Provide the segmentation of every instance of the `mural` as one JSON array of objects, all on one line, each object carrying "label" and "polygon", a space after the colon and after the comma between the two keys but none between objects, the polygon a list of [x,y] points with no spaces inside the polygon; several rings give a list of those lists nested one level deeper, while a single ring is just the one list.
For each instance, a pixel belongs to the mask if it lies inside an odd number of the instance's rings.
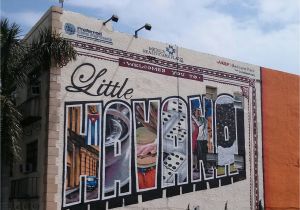
[{"label": "mural", "polygon": [[175,184],[175,180],[177,180],[176,184],[180,184],[187,183],[188,179],[188,161],[187,157],[188,153],[188,134],[187,130],[188,126],[187,113],[187,107],[186,102],[179,98],[169,98],[163,103],[162,120],[162,160],[163,158],[162,171],[163,176],[162,179],[162,187],[172,186]]},{"label": "mural", "polygon": [[117,195],[124,195],[129,193],[131,188],[131,148],[131,140],[132,142],[131,133],[131,110],[129,106],[124,103],[120,102],[113,102],[108,104],[107,103],[104,113],[104,146],[105,148],[103,152],[103,198],[107,198],[114,197]]},{"label": "mural", "polygon": [[[240,93],[235,95],[219,94],[216,100],[209,99],[204,96],[189,96],[186,100],[177,96],[169,97],[164,100],[158,99],[134,99],[131,104],[118,100],[113,100],[102,106],[103,100],[94,103],[86,102],[74,102],[66,103],[66,141],[65,164],[64,203],[65,207],[91,201],[113,201],[118,198],[152,192],[161,192],[163,188],[178,187],[191,183],[201,183],[209,181],[211,187],[219,187],[219,179],[223,185],[232,183],[230,177],[237,181],[245,179],[245,140],[243,98]],[[202,186],[201,190],[207,188]]]},{"label": "mural", "polygon": [[192,179],[196,181],[196,180],[200,181],[202,177],[206,179],[213,178],[214,176],[214,167],[216,164],[216,156],[214,153],[213,130],[212,111],[213,111],[212,104],[212,100],[206,99],[206,97],[203,101],[204,105],[202,105],[200,97],[190,99],[191,111],[190,116],[191,122],[191,126],[192,150]]},{"label": "mural", "polygon": [[149,102],[147,110],[145,102],[134,102],[135,126],[135,137],[136,163],[137,191],[143,191],[151,189],[155,189],[157,185],[157,177],[158,157],[159,117],[159,102],[153,100]]},{"label": "mural", "polygon": [[226,175],[227,172],[225,167],[229,165],[229,173],[233,173],[238,172],[234,163],[234,154],[237,154],[237,144],[236,129],[236,125],[234,101],[232,97],[224,95],[226,96],[220,96],[216,101],[216,136],[218,155],[218,160],[217,175],[219,176]]},{"label": "mural", "polygon": [[[65,133],[67,141],[65,153],[65,181],[64,200],[65,204],[80,203],[83,196],[83,200],[88,201],[94,200],[99,198],[99,169],[100,153],[101,113],[102,107],[100,103],[96,104],[90,104],[86,103],[84,107],[82,104],[78,105],[71,105],[66,107],[66,128]],[[84,117],[85,121],[82,121]]]},{"label": "mural", "polygon": [[[81,208],[81,205],[90,205],[89,209],[110,209],[166,197],[231,185],[246,179],[246,174],[250,176],[249,196],[250,208],[257,204],[258,199],[257,164],[257,132],[255,80],[232,72],[218,71],[156,58],[94,44],[89,44],[76,40],[70,40],[75,47],[92,52],[79,51],[79,55],[85,58],[73,71],[67,73],[69,81],[64,88],[69,101],[65,101],[64,174],[62,209]],[[186,85],[181,87],[183,94],[175,94],[173,90],[164,90],[159,86],[166,87],[176,81]],[[249,146],[249,165],[246,172],[246,141]],[[216,93],[212,94],[207,90],[208,84],[215,84]],[[155,79],[147,79],[148,74],[153,74]],[[187,86],[189,81],[197,86]],[[151,93],[153,84],[158,86]],[[165,78],[168,83],[162,85]],[[90,63],[91,59],[98,62]]]}]

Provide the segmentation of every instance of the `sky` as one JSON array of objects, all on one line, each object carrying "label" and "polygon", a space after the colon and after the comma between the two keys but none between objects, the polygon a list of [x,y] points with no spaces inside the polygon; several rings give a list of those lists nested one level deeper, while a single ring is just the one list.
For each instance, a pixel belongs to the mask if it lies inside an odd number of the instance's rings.
[{"label": "sky", "polygon": [[[64,9],[80,13],[89,16],[104,20],[115,14],[119,16],[119,22],[112,25],[116,31],[133,34],[136,29],[149,22],[152,26],[151,31],[140,31],[139,36],[153,40],[173,44],[190,49],[274,69],[300,75],[300,0],[64,0]],[[22,35],[26,34],[48,8],[53,5],[60,6],[58,0],[1,0],[1,17],[7,17],[10,21],[19,24],[22,30]]]}]

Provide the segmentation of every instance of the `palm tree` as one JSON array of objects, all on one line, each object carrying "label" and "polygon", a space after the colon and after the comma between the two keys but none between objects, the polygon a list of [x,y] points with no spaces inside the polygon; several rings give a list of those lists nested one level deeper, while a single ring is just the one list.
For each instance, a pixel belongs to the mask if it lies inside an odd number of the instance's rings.
[{"label": "palm tree", "polygon": [[22,124],[21,126],[22,115],[17,108],[15,100],[15,93],[16,89],[25,86],[28,75],[33,74],[36,78],[43,71],[48,71],[52,65],[56,65],[61,66],[65,65],[70,61],[76,59],[76,52],[72,45],[57,34],[47,29],[41,30],[38,35],[30,43],[20,40],[20,27],[14,23],[10,25],[8,19],[1,19],[1,77],[0,81],[1,105],[1,127],[1,165],[2,183],[7,181],[10,165],[16,160],[21,159],[20,154],[21,149],[20,144],[22,137]]},{"label": "palm tree", "polygon": [[38,75],[42,71],[49,70],[52,64],[62,66],[66,64],[70,61],[76,59],[76,51],[69,42],[65,40],[56,33],[53,33],[47,29],[41,30],[36,38],[29,43],[24,42],[19,39],[20,29],[18,25],[14,23],[10,25],[8,19],[1,19],[1,79],[0,83],[1,89],[1,155],[1,159],[8,163],[19,158],[20,150],[19,142],[22,137],[22,129],[21,122],[22,116],[16,106],[14,99],[15,88],[24,86],[29,72]]},{"label": "palm tree", "polygon": [[21,71],[18,66],[20,66],[21,61],[26,53],[25,48],[23,47],[18,39],[18,37],[20,30],[19,26],[14,23],[10,26],[7,19],[3,19],[5,20],[1,20],[1,153],[2,155],[1,159],[5,161],[11,161],[15,159],[19,159],[19,151],[20,153],[19,140],[21,139],[22,131],[21,124],[20,126],[21,115],[15,106],[13,94],[15,90],[16,85],[20,85],[24,84],[26,76],[25,72]]}]

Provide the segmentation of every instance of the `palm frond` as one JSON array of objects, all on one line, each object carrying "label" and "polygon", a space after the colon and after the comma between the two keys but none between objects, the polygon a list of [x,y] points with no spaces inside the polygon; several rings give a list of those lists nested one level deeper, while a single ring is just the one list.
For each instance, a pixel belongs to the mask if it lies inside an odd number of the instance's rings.
[{"label": "palm frond", "polygon": [[20,67],[22,63],[23,58],[26,53],[26,49],[20,42],[18,38],[19,32],[20,34],[20,29],[18,25],[14,23],[10,25],[7,19],[1,19],[1,94],[9,94],[14,88],[15,84],[19,85],[23,85],[25,81],[24,82],[25,75]]},{"label": "palm frond", "polygon": [[14,104],[9,98],[2,95],[1,96],[1,141],[2,145],[1,150],[2,148],[1,154],[3,155],[2,158],[8,160],[20,160],[21,156],[20,151],[20,140],[22,137],[22,128],[21,124],[22,116],[15,105]]},{"label": "palm frond", "polygon": [[39,66],[44,70],[49,69],[51,65],[57,65],[61,67],[65,65],[72,60],[76,60],[76,51],[71,44],[71,43],[66,40],[56,33],[52,33],[49,29],[40,30],[38,38],[32,41],[30,48],[31,49],[29,54],[34,55],[35,61],[36,62],[35,67]]},{"label": "palm frond", "polygon": [[16,88],[25,86],[28,80],[28,75],[33,74],[37,76],[43,71],[48,71],[52,65],[64,66],[70,61],[76,59],[76,52],[72,45],[58,34],[46,29],[40,31],[38,36],[35,37],[31,43],[19,41],[20,28],[16,23],[10,24],[8,19],[1,19],[1,33],[0,37],[1,41],[1,79],[0,84],[1,92],[1,141],[3,158],[9,162],[20,158],[20,142],[22,139],[22,128],[21,123],[22,115],[18,110],[12,96]]}]

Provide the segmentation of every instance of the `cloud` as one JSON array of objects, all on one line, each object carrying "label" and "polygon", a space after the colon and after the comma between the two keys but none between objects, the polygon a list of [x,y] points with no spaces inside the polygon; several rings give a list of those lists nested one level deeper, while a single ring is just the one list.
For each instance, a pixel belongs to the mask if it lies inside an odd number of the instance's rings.
[{"label": "cloud", "polygon": [[260,19],[267,22],[287,23],[288,22],[299,22],[300,1],[296,0],[283,0],[285,1],[279,0],[264,0],[262,1],[258,1],[259,4],[258,9],[260,13]]},{"label": "cloud", "polygon": [[3,12],[2,10],[1,15],[3,17],[9,18],[10,22],[15,22],[20,25],[21,24],[26,27],[26,28],[31,27],[42,17],[43,13],[41,12],[31,11],[13,12]]},{"label": "cloud", "polygon": [[131,0],[121,0],[123,1],[117,0],[109,0],[111,1],[103,0],[91,0],[87,2],[83,0],[69,0],[71,1],[66,1],[65,4],[71,5],[73,6],[90,8],[97,9],[95,8],[101,9],[105,8],[108,9],[119,8],[123,8],[130,4]]},{"label": "cloud", "polygon": [[[90,12],[99,14],[105,17],[115,13],[120,17],[120,22],[114,25],[119,31],[131,33],[137,28],[146,22],[151,23],[152,28],[151,32],[141,31],[141,36],[154,40],[170,43],[174,43],[180,46],[199,51],[259,65],[299,74],[300,66],[299,52],[300,22],[299,16],[300,10],[300,1],[296,0],[250,0],[246,1],[234,0],[191,0],[187,1],[177,0],[109,0],[111,1],[103,0],[66,0],[65,7],[80,8]],[[17,13],[15,17],[32,25],[42,15],[31,12]]]}]

